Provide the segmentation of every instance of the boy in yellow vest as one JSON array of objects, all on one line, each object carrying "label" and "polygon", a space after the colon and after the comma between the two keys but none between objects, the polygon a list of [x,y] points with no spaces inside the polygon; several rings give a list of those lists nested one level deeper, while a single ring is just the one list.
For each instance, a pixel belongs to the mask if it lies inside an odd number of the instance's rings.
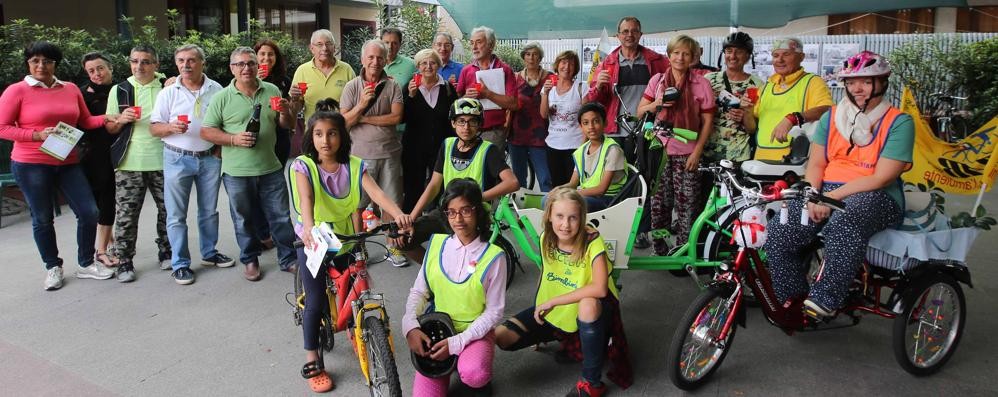
[{"label": "boy in yellow vest", "polygon": [[468,98],[460,98],[453,103],[449,112],[449,117],[458,137],[446,138],[439,152],[433,174],[429,183],[410,214],[415,221],[408,240],[399,245],[410,260],[421,263],[425,252],[421,244],[429,240],[431,234],[446,233],[445,221],[439,208],[421,217],[423,211],[438,195],[442,188],[448,186],[451,181],[460,178],[469,178],[478,183],[482,191],[483,204],[515,191],[519,189],[519,182],[506,162],[504,154],[493,144],[480,138],[479,129],[483,121],[483,109],[479,100]]},{"label": "boy in yellow vest", "polygon": [[606,123],[606,110],[604,106],[596,102],[591,102],[582,106],[578,113],[578,122],[587,141],[574,151],[572,156],[575,166],[571,180],[564,186],[578,188],[578,192],[586,199],[589,213],[607,208],[626,182],[626,160],[621,146],[613,139],[604,135],[604,130]]},{"label": "boy in yellow vest", "polygon": [[833,105],[832,97],[827,86],[819,76],[805,72],[801,65],[805,57],[802,42],[796,38],[775,39],[772,45],[772,53],[774,73],[763,88],[752,110],[745,112],[742,123],[748,131],[757,131],[756,138],[757,147],[754,158],[758,160],[781,160],[790,152],[790,143],[787,136],[793,125],[801,126],[805,123],[816,121]]}]

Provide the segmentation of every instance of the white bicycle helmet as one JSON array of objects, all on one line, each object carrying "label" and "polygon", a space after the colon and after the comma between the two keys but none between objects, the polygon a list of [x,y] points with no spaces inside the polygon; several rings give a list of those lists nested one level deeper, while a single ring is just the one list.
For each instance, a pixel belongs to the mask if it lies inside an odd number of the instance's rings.
[{"label": "white bicycle helmet", "polygon": [[891,67],[887,59],[876,53],[865,50],[847,59],[844,63],[843,68],[838,73],[836,77],[840,80],[847,78],[858,77],[885,77],[891,75]]}]

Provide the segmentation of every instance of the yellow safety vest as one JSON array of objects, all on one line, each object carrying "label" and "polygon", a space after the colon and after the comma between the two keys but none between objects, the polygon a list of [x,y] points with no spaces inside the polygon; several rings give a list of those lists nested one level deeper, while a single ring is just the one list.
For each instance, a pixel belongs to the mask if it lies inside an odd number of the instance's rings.
[{"label": "yellow safety vest", "polygon": [[[351,234],[355,233],[353,221],[351,216],[355,212],[361,197],[362,159],[351,155],[349,165],[345,171],[349,172],[350,187],[346,196],[341,198],[334,197],[326,191],[320,178],[317,165],[312,159],[305,155],[300,155],[296,160],[302,160],[308,169],[313,195],[313,209],[314,223],[327,222],[331,224],[334,232],[342,234]],[[295,178],[295,172],[292,166],[289,170],[289,177],[291,188],[291,197],[295,213],[291,215],[300,223],[302,222],[298,188]],[[349,252],[354,245],[350,243],[341,248],[340,254]],[[311,231],[303,231],[307,233]]]},{"label": "yellow safety vest", "polygon": [[453,280],[444,272],[442,255],[444,246],[450,236],[445,234],[435,234],[430,237],[430,242],[423,265],[424,277],[432,295],[434,311],[446,313],[451,317],[455,329],[459,332],[463,332],[476,319],[484,312],[486,305],[486,297],[482,282],[486,273],[500,255],[505,255],[499,246],[490,244],[476,261],[475,271],[462,280]]},{"label": "yellow safety vest", "polygon": [[[612,137],[604,137],[604,141],[597,158],[596,168],[591,176],[586,173],[585,156],[592,142],[587,141],[573,152],[573,158],[579,177],[579,188],[584,189],[597,187],[602,180],[607,156],[610,146],[619,146]],[[604,195],[609,196],[613,196],[618,193],[626,182],[626,177],[616,182],[611,182]],[[617,172],[626,172],[626,169]]]},{"label": "yellow safety vest", "polygon": [[[806,93],[810,80],[818,76],[805,72],[794,84],[791,88],[781,93],[775,93],[776,84],[769,82],[764,86],[758,102],[759,108],[758,112],[759,116],[758,122],[757,143],[759,149],[778,150],[784,150],[783,155],[788,154],[790,144],[789,140],[782,143],[771,139],[773,130],[788,114],[796,112],[804,112]],[[766,159],[773,159],[775,153],[766,156]],[[761,158],[757,154],[756,159]]]},{"label": "yellow safety vest", "polygon": [[[559,251],[551,252],[543,248],[541,277],[535,300],[535,305],[539,305],[555,297],[569,293],[592,282],[592,263],[600,254],[605,255],[608,275],[612,270],[612,261],[606,253],[605,242],[599,234],[593,230],[587,229],[590,234],[585,254],[579,262],[570,262],[571,254]],[[546,322],[563,331],[569,333],[577,331],[578,303],[554,307],[545,318]],[[613,277],[608,276],[608,289],[614,296],[618,295]],[[544,237],[542,233],[541,242]]]}]

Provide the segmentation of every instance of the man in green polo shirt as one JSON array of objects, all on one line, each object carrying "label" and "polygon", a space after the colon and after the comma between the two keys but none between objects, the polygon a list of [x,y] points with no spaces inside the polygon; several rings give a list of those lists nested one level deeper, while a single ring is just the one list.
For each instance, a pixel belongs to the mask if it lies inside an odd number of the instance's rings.
[{"label": "man in green polo shirt", "polygon": [[150,116],[153,112],[155,99],[163,86],[163,76],[157,72],[159,64],[156,52],[151,46],[139,45],[130,50],[129,60],[132,76],[112,89],[108,96],[106,115],[120,115],[115,123],[107,124],[107,131],[122,140],[114,145],[124,145],[125,149],[115,169],[116,211],[113,230],[114,238],[112,250],[120,264],[117,270],[117,279],[121,282],[130,282],[136,280],[132,260],[135,255],[139,216],[147,190],[151,193],[158,211],[156,226],[159,264],[160,269],[170,269],[172,253],[166,229],[167,216],[164,199],[163,144],[160,138],[153,136],[150,131]]},{"label": "man in green polo shirt", "polygon": [[[315,106],[320,100],[331,98],[339,102],[346,83],[356,77],[354,69],[346,63],[334,57],[337,45],[332,33],[326,29],[320,29],[312,33],[309,48],[313,56],[311,60],[299,66],[294,73],[289,93],[291,97],[291,109],[294,115],[304,110],[302,116],[306,121],[315,111]],[[307,88],[303,96],[298,83],[307,83]]]},{"label": "man in green polo shirt", "polygon": [[[287,99],[280,100],[280,112],[271,109],[269,103],[271,97],[282,97],[277,86],[257,78],[258,63],[255,51],[248,47],[238,47],[230,55],[230,70],[235,77],[227,87],[215,94],[203,120],[200,137],[222,147],[222,179],[229,198],[231,214],[240,251],[240,261],[245,265],[244,276],[249,282],[261,279],[258,258],[264,248],[251,231],[256,229],[253,215],[255,207],[262,209],[277,248],[280,269],[297,275],[297,255],[292,246],[295,237],[290,222],[288,196],[282,167],[275,153],[277,126],[290,129],[293,119]],[[258,135],[246,131],[256,106],[260,107]]]},{"label": "man in green polo shirt", "polygon": [[402,43],[403,34],[398,28],[391,27],[384,29],[381,36],[381,40],[389,47],[389,52],[385,68],[385,72],[401,87],[408,87],[409,82],[417,71],[414,61],[410,58],[399,54]]}]

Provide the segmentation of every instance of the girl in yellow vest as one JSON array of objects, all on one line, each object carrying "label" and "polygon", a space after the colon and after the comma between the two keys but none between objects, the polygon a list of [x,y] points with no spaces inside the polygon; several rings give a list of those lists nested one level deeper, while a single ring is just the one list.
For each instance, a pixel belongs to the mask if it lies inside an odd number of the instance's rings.
[{"label": "girl in yellow vest", "polygon": [[[778,219],[769,223],[769,237],[765,246],[777,298],[784,302],[793,299],[804,299],[805,311],[814,317],[829,316],[844,305],[849,286],[862,263],[870,236],[902,221],[903,198],[898,176],[911,166],[914,137],[913,121],[909,115],[904,114],[884,100],[891,68],[886,59],[868,50],[847,59],[837,77],[845,82],[848,96],[821,117],[813,140],[805,180],[828,197],[844,201],[848,209],[834,212],[825,207],[808,203],[805,207],[801,200],[788,202],[790,222],[781,225]],[[802,258],[803,250],[819,233],[823,231],[826,254],[824,264],[815,283],[809,286],[806,280],[809,265]],[[801,210],[806,211],[806,219],[801,217]]]},{"label": "girl in yellow vest", "polygon": [[626,182],[626,160],[622,148],[613,138],[605,137],[604,130],[606,123],[606,110],[604,106],[596,102],[591,102],[582,106],[578,113],[578,121],[586,141],[573,152],[574,170],[570,180],[565,186],[573,188],[578,188],[578,192],[584,197],[587,203],[588,211],[593,212],[605,209],[620,190]]},{"label": "girl in yellow vest", "polygon": [[[602,366],[607,356],[608,339],[612,323],[619,326],[619,314],[616,288],[610,273],[612,265],[607,255],[604,242],[596,230],[586,226],[586,201],[576,190],[562,186],[554,189],[549,193],[543,216],[543,232],[541,237],[542,269],[534,306],[525,309],[496,328],[496,344],[504,350],[514,350],[557,339],[563,340],[576,333],[581,345],[583,369],[581,378],[569,392],[567,396],[602,396],[607,388],[601,381]],[[621,356],[626,357],[626,342],[615,335],[614,346],[620,341],[625,350]]]},{"label": "girl in yellow vest", "polygon": [[[289,171],[291,183],[291,197],[295,212],[292,216],[296,233],[306,246],[315,246],[310,230],[320,222],[328,222],[335,232],[341,234],[355,234],[352,217],[359,201],[361,187],[369,194],[373,201],[390,214],[401,227],[410,227],[411,221],[365,171],[362,160],[350,155],[351,140],[342,115],[327,111],[317,111],[308,121],[302,148],[303,154],[295,159]],[[326,283],[325,279],[326,265],[319,269],[317,277],[313,277],[305,264],[306,256],[304,249],[298,248],[298,275],[301,279],[305,294],[303,321],[304,347],[306,351],[306,362],[301,372],[314,392],[328,392],[334,385],[317,354],[321,314],[329,310],[325,291]],[[334,260],[335,267],[347,266],[351,258],[349,248],[345,246]]]},{"label": "girl in yellow vest", "polygon": [[[506,256],[500,247],[488,243],[490,224],[487,210],[483,206],[482,193],[478,183],[472,179],[460,178],[453,181],[447,186],[441,206],[452,234],[432,234],[422,266],[409,294],[403,319],[403,330],[409,347],[416,355],[442,361],[453,355],[458,356],[456,367],[462,387],[470,389],[474,393],[490,393],[495,342],[494,327],[501,321],[505,305],[506,275]],[[442,312],[449,315],[458,333],[434,344],[430,344],[430,339],[419,327],[417,316],[428,311]],[[430,378],[416,372],[413,384],[413,396],[447,396],[449,377]],[[427,303],[431,304],[432,310],[425,310]]]}]

